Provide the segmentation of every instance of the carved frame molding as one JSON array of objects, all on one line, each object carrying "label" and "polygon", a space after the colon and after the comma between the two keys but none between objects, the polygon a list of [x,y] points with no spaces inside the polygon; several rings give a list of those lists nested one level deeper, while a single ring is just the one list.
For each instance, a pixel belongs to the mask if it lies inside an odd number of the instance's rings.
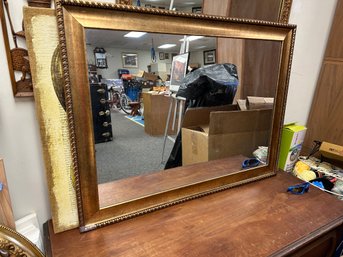
[{"label": "carved frame molding", "polygon": [[[63,5],[104,9],[107,9],[147,13],[154,14],[162,14],[167,16],[186,17],[195,17],[199,18],[213,20],[249,23],[257,25],[276,26],[281,26],[290,30],[287,43],[290,47],[287,53],[290,54],[287,66],[287,73],[283,79],[288,84],[295,38],[295,26],[286,24],[281,25],[280,23],[265,21],[253,21],[246,19],[239,19],[220,16],[213,16],[190,13],[180,13],[158,9],[144,8],[139,8],[129,5],[122,5],[98,2],[93,2],[78,0],[55,0],[57,23],[60,42],[62,66],[64,74],[65,88],[66,108],[68,116],[68,124],[70,131],[72,157],[72,161],[75,173],[75,177],[77,197],[78,212],[80,225],[80,231],[84,232],[88,231],[147,213],[180,203],[231,188],[275,175],[275,173],[265,171],[258,173],[255,177],[218,187],[203,192],[185,196],[180,199],[167,202],[168,203],[157,204],[152,207],[107,219],[100,220],[94,223],[85,220],[85,216],[83,198],[81,193],[78,158],[78,151],[76,141],[75,126],[75,122],[73,114],[73,106],[70,74],[68,60],[66,36],[64,26]],[[285,110],[286,98],[282,96],[282,100],[279,105],[278,115],[283,118],[282,110]],[[281,117],[274,129],[274,135],[281,133],[275,131],[282,127],[282,118]],[[276,158],[276,153],[273,152],[273,158]],[[289,12],[284,12],[284,16],[289,14]],[[285,0],[288,4],[292,0]],[[287,90],[286,84],[284,89]],[[279,146],[279,142],[275,143]]]},{"label": "carved frame molding", "polygon": [[279,22],[282,23],[287,24],[289,20],[291,10],[292,2],[294,0],[283,0],[281,6],[279,17]]},{"label": "carved frame molding", "polygon": [[35,245],[22,235],[11,229],[2,225],[0,225],[0,256],[23,257],[44,257],[44,254],[40,251],[36,245]]}]

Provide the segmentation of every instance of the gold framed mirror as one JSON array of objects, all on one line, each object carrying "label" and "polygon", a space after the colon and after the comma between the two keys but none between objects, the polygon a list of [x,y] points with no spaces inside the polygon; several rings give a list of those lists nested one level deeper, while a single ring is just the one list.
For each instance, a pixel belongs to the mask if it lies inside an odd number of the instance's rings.
[{"label": "gold framed mirror", "polygon": [[[277,169],[278,153],[286,99],[295,34],[295,26],[276,23],[183,13],[162,10],[84,1],[58,0],[56,4],[57,17],[65,86],[66,103],[71,139],[71,147],[76,178],[80,231],[83,232],[182,202],[230,188],[239,185],[275,175]],[[202,118],[197,124],[207,124],[212,120],[220,120],[209,129],[216,135],[221,131],[231,132],[230,141],[241,141],[241,147],[233,146],[229,154],[220,155],[216,158],[167,170],[158,171],[99,184],[97,156],[94,138],[93,118],[89,85],[87,51],[88,38],[87,33],[91,30],[104,30],[109,35],[111,31],[120,32],[140,31],[152,36],[157,35],[201,36],[207,38],[228,38],[252,42],[260,42],[276,49],[279,55],[272,57],[268,66],[273,66],[272,70],[264,70],[264,63],[261,64],[261,70],[275,79],[274,83],[266,88],[267,96],[275,98],[272,109],[238,111],[235,105],[224,105],[211,108],[189,109],[185,114],[182,127],[194,127],[194,115]],[[254,140],[253,148],[261,145],[261,137],[268,148],[267,162],[254,168],[242,169],[242,161],[250,157],[242,150],[238,152],[233,150],[244,148]],[[240,126],[235,130],[226,125],[224,129],[218,126],[226,119],[230,120],[227,124],[238,124],[251,123]],[[240,140],[248,133],[251,137],[249,142]],[[226,145],[225,140],[220,139],[217,145]],[[209,50],[213,50],[212,44]]]}]

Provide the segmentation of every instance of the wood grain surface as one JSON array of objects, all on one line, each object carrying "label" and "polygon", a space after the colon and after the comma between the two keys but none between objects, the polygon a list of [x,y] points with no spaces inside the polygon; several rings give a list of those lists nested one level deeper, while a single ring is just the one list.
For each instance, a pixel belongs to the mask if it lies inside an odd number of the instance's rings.
[{"label": "wood grain surface", "polygon": [[0,191],[0,224],[2,224],[13,229],[15,229],[15,225],[13,213],[10,196],[8,185],[6,177],[4,164],[3,159],[0,158],[0,183],[2,183],[2,191]]},{"label": "wood grain surface", "polygon": [[211,15],[215,15],[228,16],[230,9],[232,0],[218,0],[214,1],[210,0],[203,0],[203,13],[206,14]]},{"label": "wood grain surface", "polygon": [[231,0],[231,5],[230,10],[228,16],[238,18],[253,19],[276,22],[279,18],[280,7],[283,1],[269,0],[258,0],[260,1],[252,0],[243,0],[245,1],[237,0]]},{"label": "wood grain surface", "polygon": [[343,2],[342,0],[338,0],[336,8],[336,11],[332,25],[330,35],[328,41],[325,57],[326,59],[330,58],[334,58],[343,61],[343,46],[342,42],[343,34]]},{"label": "wood grain surface", "polygon": [[[226,175],[232,173],[237,172],[241,170],[242,162],[247,158],[241,155],[237,155],[220,160],[217,160],[205,163],[199,164],[196,167],[192,166],[181,167],[171,170],[165,170],[119,180],[98,185],[100,208],[139,198],[140,197],[155,194],[157,193],[200,181],[204,181],[212,178]],[[216,170],[210,168],[214,166],[219,166]]]},{"label": "wood grain surface", "polygon": [[[286,192],[288,186],[300,183],[298,179],[286,173],[279,172],[277,176],[238,187],[171,207],[93,231],[82,234],[76,229],[54,235],[50,223],[48,239],[50,238],[52,256],[56,257],[65,256],[73,257],[80,256],[119,256],[123,257],[142,256],[156,257],[161,256],[175,257],[186,256],[231,256],[290,256],[301,248],[317,251],[316,246],[320,245],[320,250],[330,238],[328,249],[333,249],[331,241],[335,243],[336,234],[331,230],[343,225],[343,203],[333,196],[311,187],[308,193],[301,195],[294,195]],[[314,254],[313,251],[311,256],[327,256]]]},{"label": "wood grain surface", "polygon": [[343,131],[342,127],[343,121],[343,56],[343,46],[342,42],[343,34],[343,0],[338,0],[329,38],[326,51],[316,89],[307,123],[307,132],[304,143],[305,149],[311,148],[314,140],[324,141],[340,145],[343,145]]},{"label": "wood grain surface", "polygon": [[[276,42],[271,42],[255,40],[245,40],[225,38],[218,38],[217,43],[217,59],[218,63],[231,63],[236,64],[239,78],[239,86],[236,93],[235,100],[240,99],[244,99],[248,96],[252,96],[275,97],[278,77],[278,67],[279,59],[281,44]],[[249,19],[256,19],[277,22],[279,19],[280,9],[282,5],[282,1],[268,0],[262,0],[258,1],[252,0],[243,1],[235,0],[225,1],[225,3],[217,3],[217,1],[203,0],[203,13],[207,14]]]},{"label": "wood grain surface", "polygon": [[321,73],[313,102],[311,111],[307,126],[308,130],[307,131],[306,139],[304,144],[309,147],[312,145],[313,140],[325,141],[340,145],[343,145],[343,131],[342,127],[343,119],[343,76],[343,62],[339,63],[325,63],[323,64]]},{"label": "wood grain surface", "polygon": [[275,97],[279,74],[280,53],[281,49],[281,43],[277,42],[257,40],[245,40],[244,52],[243,71],[243,87],[241,97],[243,100],[250,96],[271,97]]}]

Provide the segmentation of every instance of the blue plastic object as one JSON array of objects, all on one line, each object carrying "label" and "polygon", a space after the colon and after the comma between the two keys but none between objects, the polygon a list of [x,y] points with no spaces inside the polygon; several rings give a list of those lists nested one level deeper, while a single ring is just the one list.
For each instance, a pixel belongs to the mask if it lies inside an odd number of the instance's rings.
[{"label": "blue plastic object", "polygon": [[0,193],[3,189],[3,184],[4,183],[0,182]]},{"label": "blue plastic object", "polygon": [[287,192],[292,192],[290,193],[295,194],[300,195],[306,193],[304,192],[308,192],[310,184],[309,182],[304,182],[306,183],[299,184],[292,186],[288,187]]},{"label": "blue plastic object", "polygon": [[325,188],[322,182],[318,181],[315,181],[311,182],[312,184],[320,188],[325,189]]},{"label": "blue plastic object", "polygon": [[126,69],[118,69],[118,76],[120,79],[122,75],[125,74],[130,74],[130,71]]},{"label": "blue plastic object", "polygon": [[131,101],[139,101],[139,97],[140,89],[139,87],[127,87],[125,90],[126,95],[128,96]]},{"label": "blue plastic object", "polygon": [[258,166],[260,162],[258,159],[254,158],[249,158],[251,159],[247,159],[243,161],[242,166],[243,169],[246,169]]}]

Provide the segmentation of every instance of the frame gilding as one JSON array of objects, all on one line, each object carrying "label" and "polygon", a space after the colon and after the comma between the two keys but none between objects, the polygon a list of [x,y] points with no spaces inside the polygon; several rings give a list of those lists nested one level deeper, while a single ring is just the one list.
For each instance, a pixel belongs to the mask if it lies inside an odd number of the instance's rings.
[{"label": "frame gilding", "polygon": [[[179,203],[247,183],[275,175],[277,170],[279,145],[285,107],[295,35],[295,26],[270,22],[256,21],[178,12],[147,8],[139,8],[131,6],[75,0],[56,0],[56,10],[65,83],[66,102],[70,132],[73,163],[76,177],[78,206],[81,233],[87,231]],[[271,133],[271,139],[268,165],[252,169],[248,172],[242,171],[183,186],[118,204],[100,209],[97,185],[94,144],[91,117],[90,106],[90,99],[88,90],[83,89],[88,84],[87,73],[87,65],[85,53],[85,28],[125,30],[175,34],[188,34],[208,36],[266,40],[278,41],[282,43],[280,57],[279,74]],[[82,106],[76,99],[83,99]]]}]

